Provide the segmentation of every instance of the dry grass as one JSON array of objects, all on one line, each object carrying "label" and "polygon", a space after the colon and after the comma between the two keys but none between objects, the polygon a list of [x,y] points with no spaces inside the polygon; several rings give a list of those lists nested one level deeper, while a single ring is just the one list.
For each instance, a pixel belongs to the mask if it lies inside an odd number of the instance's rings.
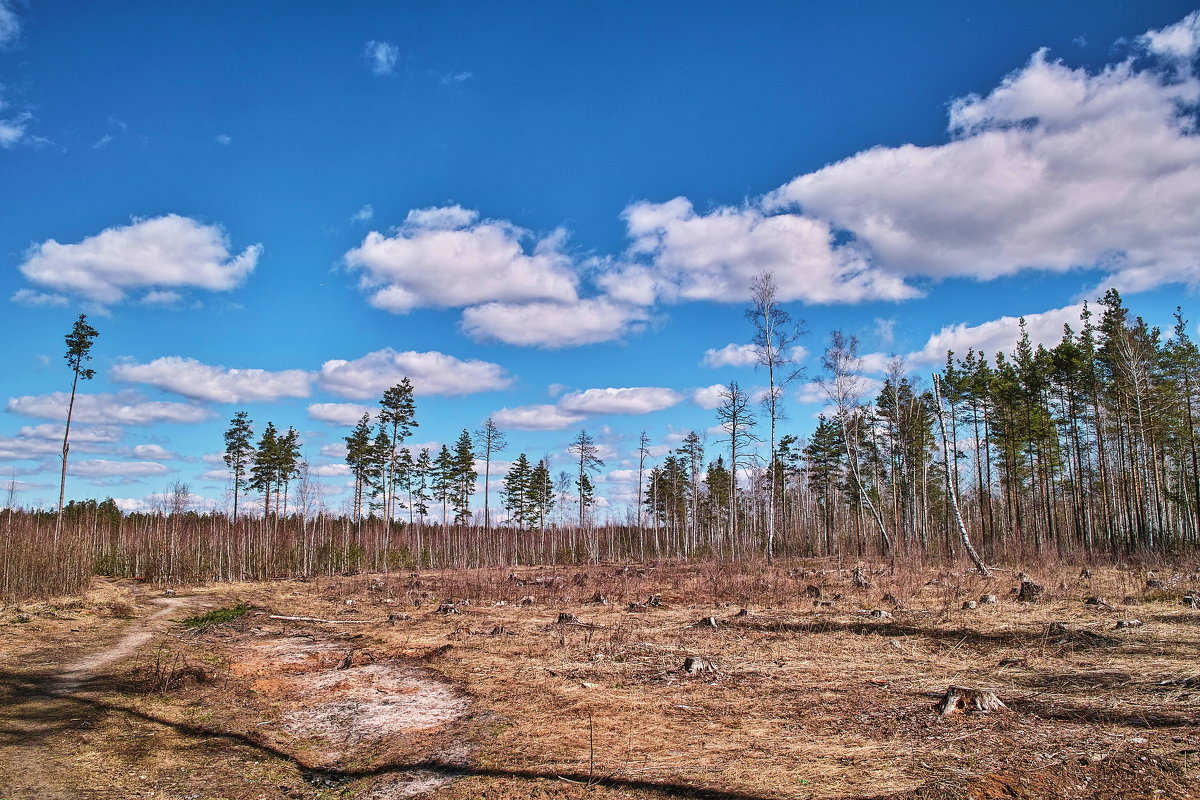
[{"label": "dry grass", "polygon": [[[960,571],[868,572],[873,588],[856,588],[850,570],[810,563],[785,567],[715,565],[456,571],[227,585],[205,589],[195,611],[246,602],[253,610],[237,623],[178,636],[171,647],[187,663],[202,664],[211,681],[185,681],[149,697],[117,682],[110,688],[156,718],[213,725],[304,758],[317,757],[265,723],[283,713],[262,680],[264,666],[243,670],[249,645],[301,635],[376,662],[395,658],[442,676],[472,699],[469,720],[424,742],[434,754],[469,749],[467,777],[439,790],[438,798],[658,797],[700,790],[751,798],[920,797],[1189,797],[1197,794],[1196,754],[1200,749],[1200,613],[1178,603],[1182,591],[1200,583],[1185,570],[1095,569],[1091,579],[1064,565],[1027,571],[1048,589],[1041,604],[1016,603],[1012,572],[988,580]],[[33,623],[0,625],[0,658],[34,650],[63,627],[45,604],[23,608]],[[939,717],[932,707],[950,684],[994,689],[1012,711]],[[111,585],[77,611],[111,626],[104,604],[136,600]],[[328,625],[271,621],[268,613],[379,621],[371,625]],[[373,750],[338,768],[383,767],[398,754]],[[706,658],[716,669],[689,676],[680,668],[688,655]],[[813,585],[834,605],[817,607],[804,590]],[[272,772],[302,795],[312,785]],[[996,594],[1000,602],[961,608],[984,594]],[[368,797],[368,779],[342,787]],[[577,615],[582,625],[556,624],[563,612]],[[1116,620],[1133,618],[1144,625],[1117,630]],[[460,614],[437,613],[443,601],[453,601]],[[1110,606],[1084,605],[1090,595],[1104,598]],[[719,620],[716,628],[695,624],[709,615]]]}]

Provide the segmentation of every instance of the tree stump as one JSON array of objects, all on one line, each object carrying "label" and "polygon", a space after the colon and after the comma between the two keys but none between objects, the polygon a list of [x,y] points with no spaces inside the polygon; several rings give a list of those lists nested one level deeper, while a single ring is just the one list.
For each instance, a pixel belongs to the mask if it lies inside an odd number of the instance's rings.
[{"label": "tree stump", "polygon": [[645,606],[657,608],[663,606],[663,602],[660,595],[651,593],[645,602]]},{"label": "tree stump", "polygon": [[695,675],[715,671],[715,666],[707,660],[699,657],[687,657],[683,663],[682,670],[689,675]]},{"label": "tree stump", "polygon": [[456,604],[452,602],[447,601],[440,604],[436,611],[436,613],[443,615],[458,614],[460,612]]},{"label": "tree stump", "polygon": [[936,708],[942,717],[961,711],[977,711],[983,713],[987,713],[995,711],[1007,710],[1007,706],[1003,703],[993,691],[957,686],[950,686]]},{"label": "tree stump", "polygon": [[556,624],[581,624],[580,619],[575,614],[567,612],[560,612]]},{"label": "tree stump", "polygon": [[521,598],[518,602],[519,605],[523,607],[532,606],[536,601],[534,597],[530,595],[526,595]]},{"label": "tree stump", "polygon": [[1193,609],[1200,608],[1200,596],[1193,594],[1188,594],[1183,597],[1182,601],[1183,605]]},{"label": "tree stump", "polygon": [[976,601],[964,601],[962,605],[962,609],[967,610],[972,610],[977,608],[978,604]]},{"label": "tree stump", "polygon": [[1037,603],[1045,592],[1044,587],[1033,582],[1032,580],[1026,579],[1021,582],[1017,598],[1019,602]]},{"label": "tree stump", "polygon": [[1111,608],[1111,606],[1103,599],[1094,595],[1093,597],[1089,597],[1083,602],[1087,605],[1091,605],[1106,608]]},{"label": "tree stump", "polygon": [[1092,579],[1092,574],[1090,570],[1086,568],[1082,568],[1080,572],[1079,577],[1082,579]]},{"label": "tree stump", "polygon": [[893,617],[892,613],[883,609],[874,609],[869,612],[871,617],[879,619],[892,619]]},{"label": "tree stump", "polygon": [[804,595],[809,598],[816,599],[820,599],[822,595],[822,591],[821,588],[815,585],[808,585],[804,591]]},{"label": "tree stump", "polygon": [[1115,626],[1115,629],[1124,629],[1128,628],[1139,627],[1143,625],[1142,621],[1138,619],[1130,619],[1126,620],[1118,620]]},{"label": "tree stump", "polygon": [[749,616],[749,611],[745,608],[741,608],[733,617],[739,618],[743,618]]},{"label": "tree stump", "polygon": [[993,604],[998,602],[998,597],[994,594],[985,594],[980,597],[978,602],[982,604]]},{"label": "tree stump", "polygon": [[862,589],[869,589],[874,586],[867,576],[865,570],[861,567],[855,567],[853,574],[853,582],[856,587]]},{"label": "tree stump", "polygon": [[701,619],[694,623],[692,627],[716,629],[718,626],[718,620],[713,616],[708,616]]},{"label": "tree stump", "polygon": [[587,603],[608,606],[610,601],[602,594],[598,591],[594,596],[587,601]]}]

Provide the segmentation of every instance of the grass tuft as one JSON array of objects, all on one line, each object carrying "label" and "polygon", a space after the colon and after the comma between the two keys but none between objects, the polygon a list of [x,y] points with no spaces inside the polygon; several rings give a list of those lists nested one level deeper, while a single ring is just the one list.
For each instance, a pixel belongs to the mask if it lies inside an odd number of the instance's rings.
[{"label": "grass tuft", "polygon": [[180,622],[185,627],[195,629],[207,628],[232,622],[242,617],[250,610],[250,606],[244,603],[239,603],[237,605],[216,609],[203,614],[187,618]]}]

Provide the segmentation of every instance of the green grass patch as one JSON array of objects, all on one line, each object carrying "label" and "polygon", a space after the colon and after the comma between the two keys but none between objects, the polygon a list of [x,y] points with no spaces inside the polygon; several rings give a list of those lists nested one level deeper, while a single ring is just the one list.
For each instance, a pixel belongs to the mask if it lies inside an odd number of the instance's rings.
[{"label": "green grass patch", "polygon": [[242,602],[237,605],[216,609],[201,615],[190,617],[180,621],[184,627],[197,629],[230,623],[242,617],[250,610],[250,606]]}]

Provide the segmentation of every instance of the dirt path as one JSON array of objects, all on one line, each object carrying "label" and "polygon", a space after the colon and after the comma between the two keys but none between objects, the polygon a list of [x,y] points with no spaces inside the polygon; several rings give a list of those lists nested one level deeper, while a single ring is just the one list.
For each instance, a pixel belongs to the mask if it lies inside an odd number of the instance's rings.
[{"label": "dirt path", "polygon": [[136,621],[127,628],[122,638],[112,645],[64,667],[51,681],[47,689],[49,693],[56,695],[69,695],[78,691],[86,680],[94,676],[109,666],[133,656],[137,649],[147,644],[169,627],[168,616],[189,604],[187,598],[165,597],[150,600],[161,608],[150,616]]},{"label": "dirt path", "polygon": [[[129,694],[128,665],[169,634],[174,622],[207,597],[138,597],[138,616],[112,637],[43,672],[9,676],[0,690],[0,798],[50,800],[101,797],[170,799],[204,797],[195,790],[202,787],[229,798],[260,797],[262,788],[288,789],[287,797],[317,797],[334,785],[367,800],[390,800],[424,795],[450,782],[471,757],[461,724],[468,712],[469,698],[435,672],[409,660],[392,658],[363,644],[364,638],[321,628],[299,631],[293,626],[228,628],[215,636],[172,638],[172,650],[194,660],[219,653],[228,670],[221,682],[170,695]],[[81,645],[88,632],[72,630]],[[205,720],[198,726],[184,719]]]}]

